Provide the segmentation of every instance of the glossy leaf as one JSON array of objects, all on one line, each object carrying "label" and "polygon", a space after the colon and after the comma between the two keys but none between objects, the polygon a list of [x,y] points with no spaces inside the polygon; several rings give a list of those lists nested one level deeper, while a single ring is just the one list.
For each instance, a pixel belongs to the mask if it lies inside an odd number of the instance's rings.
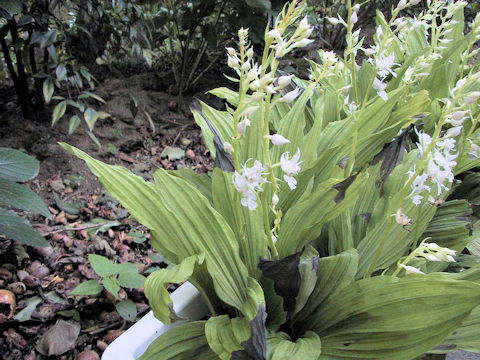
[{"label": "glossy leaf", "polygon": [[38,246],[43,247],[50,246],[49,244],[41,234],[32,228],[31,224],[27,220],[20,217],[11,212],[5,210],[0,207],[0,233],[8,238],[10,238],[20,243],[32,246]]},{"label": "glossy leaf", "polygon": [[0,147],[0,179],[21,182],[30,180],[36,177],[39,171],[39,162],[32,157],[20,151],[13,149]]},{"label": "glossy leaf", "polygon": [[41,197],[27,187],[7,180],[0,179],[0,204],[5,204],[12,207],[33,212],[34,213],[40,214],[48,218],[52,218],[50,212]]}]

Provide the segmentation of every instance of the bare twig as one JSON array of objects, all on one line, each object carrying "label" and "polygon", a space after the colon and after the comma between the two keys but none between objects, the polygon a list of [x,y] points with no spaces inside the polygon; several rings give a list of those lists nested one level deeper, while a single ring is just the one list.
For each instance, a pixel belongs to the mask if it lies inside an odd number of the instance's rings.
[{"label": "bare twig", "polygon": [[63,232],[68,231],[79,231],[103,226],[108,224],[108,222],[104,222],[106,223],[93,224],[87,225],[81,227],[71,228],[65,228],[52,231],[41,234],[45,237],[46,236],[47,236]]}]

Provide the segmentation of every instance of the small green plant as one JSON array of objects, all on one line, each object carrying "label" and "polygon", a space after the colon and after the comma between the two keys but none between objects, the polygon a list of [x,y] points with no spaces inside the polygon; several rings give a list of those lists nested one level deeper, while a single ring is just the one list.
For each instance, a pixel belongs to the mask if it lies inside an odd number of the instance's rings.
[{"label": "small green plant", "polygon": [[[138,273],[138,269],[136,265],[131,263],[114,263],[107,258],[96,254],[90,254],[88,258],[91,265],[95,272],[100,276],[100,280],[88,280],[78,285],[75,289],[70,292],[70,295],[82,296],[97,295],[104,289],[118,300],[119,298],[119,292],[122,288],[140,288],[144,286],[145,281],[145,277]],[[116,303],[115,306],[119,314],[127,321],[134,321],[136,317],[137,313],[136,307],[133,301],[127,299]]]},{"label": "small green plant", "polygon": [[47,207],[41,198],[35,193],[24,185],[18,183],[28,181],[37,176],[39,171],[39,162],[33,158],[17,150],[6,148],[0,148],[0,234],[12,239],[20,243],[35,246],[50,246],[40,233],[33,229],[29,221],[17,215],[7,208],[21,209],[39,214],[51,219],[51,215]]},{"label": "small green plant", "polygon": [[[479,165],[480,76],[479,65],[469,62],[480,35],[480,14],[476,17],[469,32],[464,32],[464,2],[429,1],[427,10],[415,18],[397,18],[401,10],[418,2],[402,0],[396,4],[388,21],[378,11],[375,45],[365,50],[357,28],[359,7],[347,0],[348,16],[337,23],[346,28],[346,46],[342,59],[332,52],[320,51],[321,63],[311,62],[309,79],[301,79],[279,72],[280,59],[293,50],[310,44],[313,30],[303,13],[304,1],[291,1],[265,31],[265,46],[258,63],[246,29],[238,30],[238,48],[227,48],[228,64],[235,72],[238,90],[216,89],[211,92],[229,102],[224,112],[198,102],[192,110],[216,163],[211,176],[187,171],[156,171],[153,184],[118,166],[107,165],[64,143],[63,148],[84,160],[110,193],[120,201],[134,218],[151,230],[153,247],[173,265],[149,274],[144,290],[156,318],[167,324],[176,319],[167,289],[168,284],[189,281],[197,288],[211,311],[208,320],[188,322],[164,333],[151,344],[141,359],[187,358],[192,359],[387,359],[402,360],[415,359],[426,353],[443,353],[459,349],[480,352],[480,270],[478,252],[478,221],[472,217],[472,206],[466,199],[448,198],[458,183],[455,177]],[[368,57],[359,64],[357,52],[363,51]]]}]

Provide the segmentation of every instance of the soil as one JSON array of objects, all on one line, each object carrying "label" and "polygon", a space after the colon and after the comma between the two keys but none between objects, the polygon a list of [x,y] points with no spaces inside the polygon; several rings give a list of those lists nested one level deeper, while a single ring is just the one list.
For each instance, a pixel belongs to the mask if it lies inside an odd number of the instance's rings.
[{"label": "soil", "polygon": [[[20,321],[13,319],[1,321],[1,314],[9,314],[9,306],[0,304],[0,353],[5,360],[21,359],[30,360],[48,358],[38,350],[46,340],[46,332],[59,326],[57,322],[62,319],[81,326],[80,334],[65,353],[54,357],[60,359],[75,359],[84,351],[92,351],[100,355],[109,343],[133,324],[122,319],[115,309],[116,300],[104,291],[96,296],[70,296],[70,291],[83,281],[99,278],[88,263],[87,254],[95,253],[105,256],[116,262],[132,262],[138,264],[139,271],[145,275],[158,268],[165,267],[166,263],[149,245],[147,229],[130,219],[128,212],[104,192],[96,177],[90,173],[84,162],[63,151],[57,142],[66,142],[109,164],[121,165],[149,180],[158,168],[172,169],[191,168],[198,172],[212,171],[212,162],[207,148],[188,108],[193,96],[211,101],[203,92],[219,85],[225,86],[226,82],[219,72],[209,74],[194,95],[179,100],[168,79],[157,76],[150,71],[125,75],[106,73],[94,92],[106,101],[99,110],[108,111],[113,117],[96,122],[94,133],[102,145],[98,147],[87,134],[86,125],[82,123],[73,135],[68,136],[68,114],[52,128],[48,121],[41,123],[24,120],[16,104],[15,91],[9,86],[0,87],[0,146],[20,149],[40,161],[40,172],[37,178],[26,185],[43,197],[52,212],[52,220],[24,213],[38,231],[44,234],[51,248],[35,248],[16,244],[0,237],[0,288],[12,291],[16,297],[15,317],[32,301],[39,300],[33,312]],[[134,300],[140,317],[150,309],[142,288],[120,290],[120,298]],[[162,152],[168,147],[181,149],[185,155],[170,159]],[[138,114],[133,114],[130,108],[131,94],[138,100]],[[95,222],[115,225],[96,233]],[[152,118],[151,123],[143,110]]]}]

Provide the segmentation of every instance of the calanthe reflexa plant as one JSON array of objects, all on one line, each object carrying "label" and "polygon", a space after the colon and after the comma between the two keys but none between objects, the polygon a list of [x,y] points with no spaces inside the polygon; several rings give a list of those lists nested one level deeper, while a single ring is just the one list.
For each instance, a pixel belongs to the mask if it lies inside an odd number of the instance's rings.
[{"label": "calanthe reflexa plant", "polygon": [[479,165],[480,71],[474,63],[474,45],[480,35],[480,15],[471,26],[471,31],[464,34],[463,11],[466,2],[429,1],[428,9],[416,18],[399,18],[401,10],[419,1],[400,1],[388,21],[379,12],[374,46],[364,48],[357,27],[359,5],[348,4],[348,19],[330,20],[347,28],[347,45],[342,59],[332,52],[319,51],[321,63],[312,62],[308,81],[279,71],[279,60],[293,50],[309,44],[312,28],[302,14],[304,2],[294,1],[287,5],[266,31],[264,52],[257,58],[249,42],[247,28],[239,31],[238,49],[228,48],[228,63],[238,76],[229,79],[238,83],[238,92],[222,88],[211,92],[229,102],[225,111],[219,111],[199,102],[193,112],[217,165],[212,174],[197,174],[190,170],[173,171],[157,170],[152,184],[122,168],[105,164],[68,145],[61,146],[84,160],[111,194],[127,208],[133,217],[151,230],[153,246],[174,265],[150,274],[144,288],[155,316],[165,324],[177,320],[166,285],[189,281],[200,291],[211,312],[208,320],[188,322],[170,330],[153,342],[141,359],[399,359],[414,359],[428,352],[443,353],[459,349],[480,352],[480,291],[479,242],[470,202],[457,196],[462,185],[454,177]]}]

